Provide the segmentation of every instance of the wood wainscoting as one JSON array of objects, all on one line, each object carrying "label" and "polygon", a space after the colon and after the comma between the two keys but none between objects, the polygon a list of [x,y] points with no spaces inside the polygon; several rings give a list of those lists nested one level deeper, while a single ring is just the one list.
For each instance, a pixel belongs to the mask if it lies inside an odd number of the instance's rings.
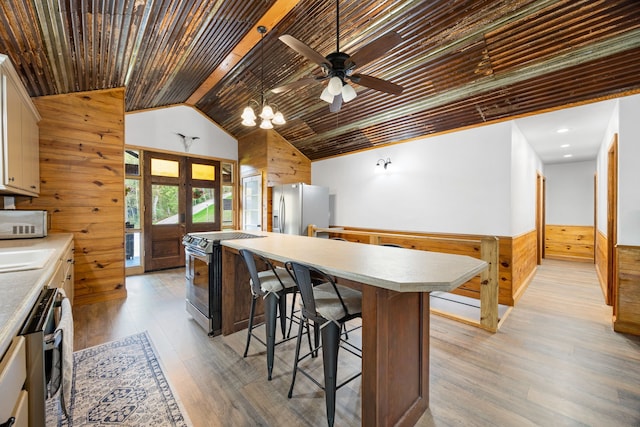
[{"label": "wood wainscoting", "polygon": [[40,169],[41,185],[40,198],[17,197],[16,202],[18,209],[43,209],[48,211],[50,222],[50,233],[70,232],[74,234],[75,250],[75,292],[74,304],[83,304],[126,297],[125,277],[124,228],[124,167],[123,160],[124,138],[124,88],[47,96],[33,99],[42,119],[40,123]]},{"label": "wood wainscoting", "polygon": [[594,262],[594,226],[561,225],[545,225],[545,258],[587,262]]},{"label": "wood wainscoting", "polygon": [[528,232],[512,238],[511,265],[511,295],[514,301],[509,305],[514,305],[520,299],[534,275],[537,269],[537,233],[535,229]]},{"label": "wood wainscoting", "polygon": [[616,296],[616,307],[614,319],[614,331],[640,335],[640,246],[631,246],[617,245],[618,274],[617,281],[618,289]]}]

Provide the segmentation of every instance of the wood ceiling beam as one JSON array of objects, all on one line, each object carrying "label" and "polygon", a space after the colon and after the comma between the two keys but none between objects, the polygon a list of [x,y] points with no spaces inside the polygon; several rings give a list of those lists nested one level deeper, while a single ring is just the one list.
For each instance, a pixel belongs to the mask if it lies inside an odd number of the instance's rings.
[{"label": "wood ceiling beam", "polygon": [[[250,31],[235,47],[232,51],[188,99],[185,104],[194,105],[203,97],[234,67],[254,46],[260,42],[261,36],[257,31]],[[261,25],[266,27],[269,30],[273,28],[298,4],[300,0],[277,0],[273,5],[255,25],[256,28]]]}]

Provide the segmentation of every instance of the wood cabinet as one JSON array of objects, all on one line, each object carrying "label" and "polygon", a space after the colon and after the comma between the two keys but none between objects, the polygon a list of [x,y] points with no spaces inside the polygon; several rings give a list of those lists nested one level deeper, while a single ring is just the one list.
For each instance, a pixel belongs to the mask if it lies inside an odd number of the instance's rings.
[{"label": "wood cabinet", "polygon": [[25,339],[20,336],[16,336],[13,340],[10,346],[6,352],[0,359],[0,401],[0,424],[5,423],[11,417],[15,417],[15,422],[14,426],[28,426],[27,393],[23,388],[26,378],[26,352]]},{"label": "wood cabinet", "polygon": [[48,287],[55,288],[62,288],[69,299],[73,304],[74,288],[74,243],[72,239],[71,241],[64,249],[61,256],[59,258],[54,272],[48,284]]},{"label": "wood cabinet", "polygon": [[40,116],[23,86],[7,56],[0,54],[0,138],[2,142],[2,148],[0,166],[0,194],[12,194],[37,196],[40,190],[39,169],[39,135],[38,124]]}]

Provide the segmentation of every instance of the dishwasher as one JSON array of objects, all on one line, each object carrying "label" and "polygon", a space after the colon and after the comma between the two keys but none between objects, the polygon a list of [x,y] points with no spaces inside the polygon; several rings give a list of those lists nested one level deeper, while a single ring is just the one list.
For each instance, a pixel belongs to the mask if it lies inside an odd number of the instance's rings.
[{"label": "dishwasher", "polygon": [[61,300],[65,297],[55,288],[45,288],[40,294],[36,303],[32,309],[20,333],[26,340],[27,376],[25,387],[28,393],[29,426],[44,426],[46,417],[45,408],[45,401],[57,392],[61,385],[62,365],[60,358],[62,347],[63,335],[56,325],[61,316]]}]

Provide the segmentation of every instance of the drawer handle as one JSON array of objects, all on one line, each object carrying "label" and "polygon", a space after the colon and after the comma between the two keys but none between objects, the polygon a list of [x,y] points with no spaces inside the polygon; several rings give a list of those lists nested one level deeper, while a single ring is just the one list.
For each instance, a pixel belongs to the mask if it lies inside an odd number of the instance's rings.
[{"label": "drawer handle", "polygon": [[10,417],[5,423],[1,424],[0,423],[0,427],[10,427],[14,425],[15,421],[15,417]]}]

